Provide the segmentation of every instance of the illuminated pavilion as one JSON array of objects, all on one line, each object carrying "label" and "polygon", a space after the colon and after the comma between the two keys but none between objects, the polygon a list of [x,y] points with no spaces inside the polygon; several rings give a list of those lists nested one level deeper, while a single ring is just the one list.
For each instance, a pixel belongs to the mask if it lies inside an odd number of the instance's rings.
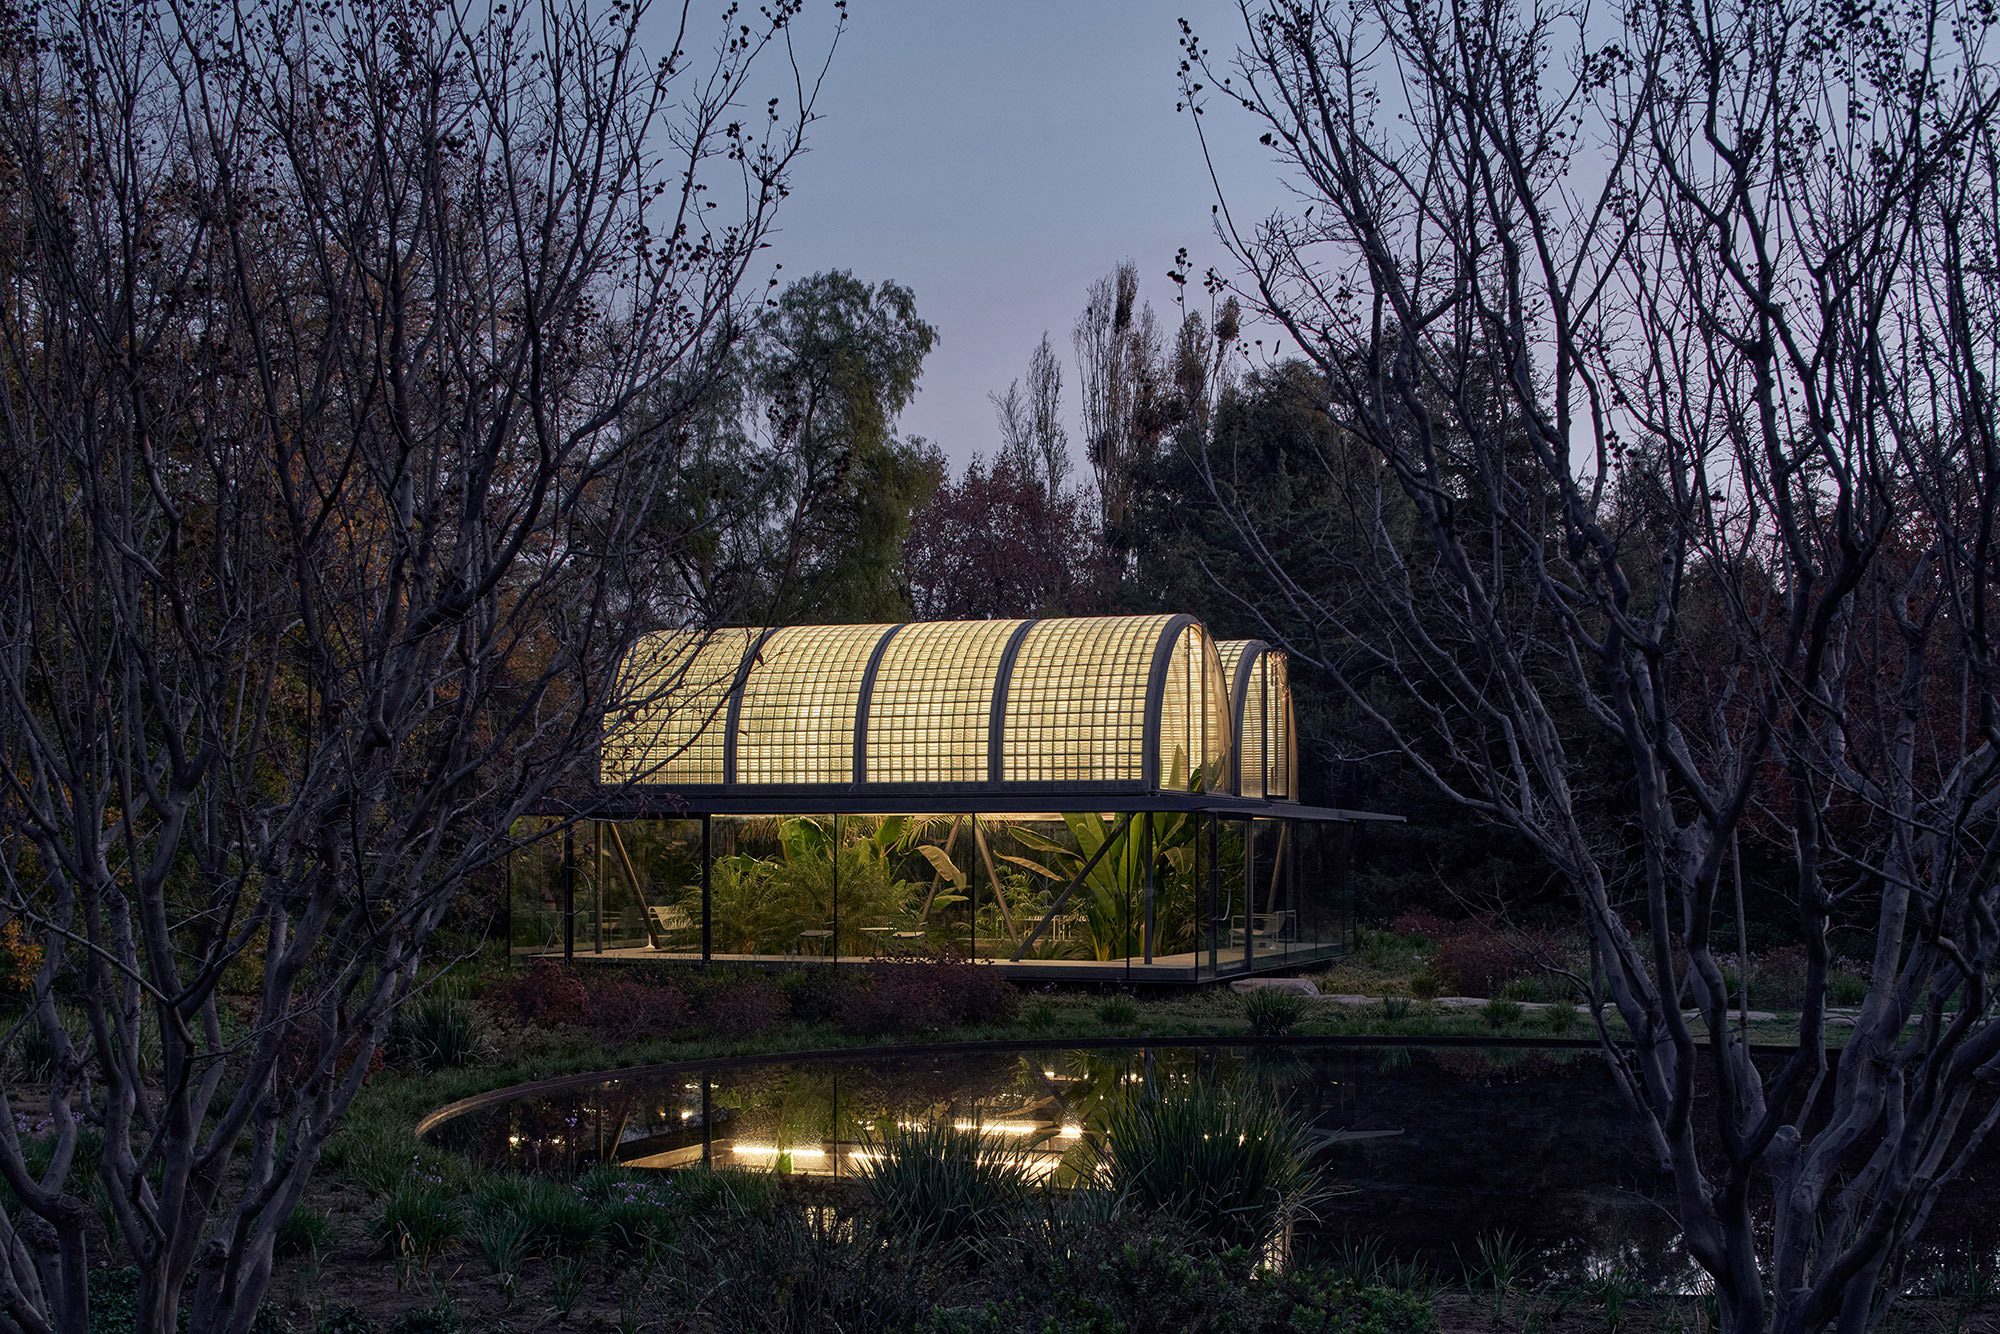
[{"label": "illuminated pavilion", "polygon": [[604,724],[593,820],[549,819],[550,833],[517,855],[509,869],[510,933],[515,954],[794,963],[957,956],[1026,977],[1185,982],[1302,965],[1342,952],[1348,938],[1347,846],[1356,824],[1392,818],[1300,804],[1294,715],[1285,655],[1256,640],[1217,643],[1193,616],[1159,615],[659,632],[640,641],[622,668]]}]

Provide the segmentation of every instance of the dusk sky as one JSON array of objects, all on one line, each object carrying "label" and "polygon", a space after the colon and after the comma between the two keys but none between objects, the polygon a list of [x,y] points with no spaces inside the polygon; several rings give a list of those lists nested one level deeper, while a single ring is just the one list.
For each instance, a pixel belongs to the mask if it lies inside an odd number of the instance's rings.
[{"label": "dusk sky", "polygon": [[[1166,277],[1177,247],[1187,245],[1200,268],[1224,262],[1209,222],[1214,196],[1189,117],[1176,111],[1179,18],[1186,16],[1217,52],[1234,49],[1241,21],[1229,0],[850,0],[850,22],[825,85],[809,154],[797,170],[772,254],[788,278],[844,267],[867,281],[893,279],[914,289],[920,312],[942,335],[901,429],[936,441],[956,463],[993,449],[996,437],[989,395],[1020,374],[1045,328],[1065,362],[1065,388],[1075,450],[1075,375],[1068,337],[1089,283],[1126,257],[1135,260],[1164,329],[1176,324],[1175,287]],[[1283,197],[1248,117],[1220,106],[1205,119],[1212,139],[1231,150],[1236,195],[1264,213]]]}]

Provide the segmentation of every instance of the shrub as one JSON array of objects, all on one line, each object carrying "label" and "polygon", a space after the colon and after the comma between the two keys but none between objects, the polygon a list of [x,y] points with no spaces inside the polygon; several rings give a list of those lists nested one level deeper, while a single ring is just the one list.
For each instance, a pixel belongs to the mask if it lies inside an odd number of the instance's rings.
[{"label": "shrub", "polygon": [[1010,1023],[1017,1015],[1019,1007],[1019,990],[992,966],[967,963],[933,965],[939,970],[948,1012],[953,1022],[960,1025],[993,1025]]},{"label": "shrub", "polygon": [[1307,1127],[1277,1103],[1247,1090],[1234,1091],[1212,1084],[1200,1084],[1153,1096],[1141,1096],[1112,1107],[1095,1147],[1104,1177],[1123,1202],[1174,1216],[1221,1242],[1255,1251],[1307,1212],[1320,1192]]},{"label": "shrub", "polygon": [[1532,966],[1532,960],[1526,957],[1517,944],[1498,932],[1468,926],[1439,943],[1432,965],[1440,974],[1453,977],[1466,995],[1493,996],[1503,984]]},{"label": "shrub", "polygon": [[427,1071],[457,1068],[476,1063],[490,1054],[491,1048],[478,1013],[465,1001],[432,995],[404,1004],[394,1019],[387,1045],[395,1063],[406,1068]]},{"label": "shrub", "polygon": [[397,1316],[386,1328],[385,1334],[457,1334],[462,1325],[457,1309],[448,1299],[442,1296],[430,1306],[411,1309]]},{"label": "shrub", "polygon": [[1305,997],[1295,992],[1276,988],[1260,988],[1248,992],[1243,999],[1243,1010],[1251,1033],[1262,1036],[1277,1036],[1291,1032],[1303,1020],[1309,1003]]},{"label": "shrub", "polygon": [[1109,998],[1098,1007],[1097,1016],[1101,1022],[1110,1027],[1128,1027],[1138,1022],[1139,1012],[1137,1005],[1129,996],[1118,994]]},{"label": "shrub", "polygon": [[1410,1002],[1408,998],[1396,996],[1384,996],[1382,1000],[1383,1018],[1389,1022],[1400,1022],[1407,1018],[1410,1010]]},{"label": "shrub", "polygon": [[613,1042],[628,1042],[670,1034],[685,1028],[692,1018],[692,1008],[685,994],[674,985],[638,979],[614,977],[591,988],[585,1013],[591,1031]]},{"label": "shrub", "polygon": [[1803,946],[1793,945],[1769,951],[1753,959],[1751,967],[1751,998],[1753,1004],[1774,1006],[1780,1008],[1796,1008],[1803,1003],[1808,971],[1807,952]]},{"label": "shrub", "polygon": [[532,1230],[514,1209],[481,1211],[468,1230],[468,1237],[474,1248],[492,1271],[502,1292],[511,1300],[522,1265],[532,1251],[534,1239]]},{"label": "shrub", "polygon": [[788,1011],[786,999],[768,979],[756,974],[737,974],[723,985],[712,987],[703,995],[699,1009],[701,1019],[713,1033],[725,1037],[747,1037],[765,1032],[782,1022]]},{"label": "shrub", "polygon": [[1503,1029],[1520,1021],[1524,1012],[1521,1003],[1512,1000],[1496,997],[1487,1001],[1482,1011],[1488,1026],[1496,1030]]},{"label": "shrub", "polygon": [[496,989],[495,998],[523,1023],[572,1025],[580,1022],[589,1009],[590,991],[574,971],[553,961],[537,959],[533,961],[517,976]]},{"label": "shrub", "polygon": [[597,1207],[566,1185],[549,1181],[529,1179],[523,1183],[511,1207],[525,1226],[532,1247],[541,1253],[551,1255],[580,1253],[596,1242],[602,1233],[603,1221]]},{"label": "shrub", "polygon": [[0,995],[22,995],[29,991],[44,959],[43,945],[28,933],[20,919],[16,917],[8,920],[0,929]]},{"label": "shrub", "polygon": [[1410,989],[1413,997],[1420,1000],[1432,1000],[1443,993],[1443,980],[1434,969],[1426,967],[1417,971],[1410,980]]},{"label": "shrub", "polygon": [[994,1228],[992,1223],[1028,1196],[1028,1179],[1022,1150],[1002,1146],[976,1128],[962,1128],[941,1119],[912,1128],[890,1126],[864,1157],[863,1180],[886,1234],[922,1245],[956,1250]]},{"label": "shrub", "polygon": [[1054,1006],[1045,1000],[1036,1000],[1026,1008],[1021,1016],[1022,1025],[1031,1032],[1045,1032],[1056,1026],[1057,1014]]},{"label": "shrub", "polygon": [[1868,988],[1867,980],[1858,972],[1844,968],[1836,968],[1829,973],[1827,985],[1828,999],[1831,1004],[1846,1007],[1859,1006],[1865,1001]]},{"label": "shrub", "polygon": [[1401,936],[1419,937],[1434,942],[1440,942],[1455,932],[1458,924],[1449,921],[1435,914],[1421,911],[1412,911],[1400,915],[1390,923],[1390,930]]},{"label": "shrub", "polygon": [[833,1020],[838,1016],[855,988],[846,975],[831,969],[817,968],[797,971],[786,975],[779,984],[792,1018],[805,1022],[824,1022]]},{"label": "shrub", "polygon": [[950,1008],[941,979],[932,965],[909,963],[884,967],[846,999],[841,1014],[841,1027],[864,1036],[936,1032],[950,1023]]}]

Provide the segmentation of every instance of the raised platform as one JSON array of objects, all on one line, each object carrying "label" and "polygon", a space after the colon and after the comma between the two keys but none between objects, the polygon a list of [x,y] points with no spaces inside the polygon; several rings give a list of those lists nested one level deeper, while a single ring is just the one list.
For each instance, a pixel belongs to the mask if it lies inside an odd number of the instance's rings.
[{"label": "raised platform", "polygon": [[[1194,983],[1297,968],[1341,957],[1345,952],[1344,942],[1302,942],[1258,941],[1253,957],[1246,959],[1241,943],[1213,956],[1207,951],[1155,956],[1150,962],[1138,957],[1102,961],[1087,959],[974,959],[973,964],[998,969],[1011,979],[1023,981],[1122,981],[1167,984]],[[774,968],[825,966],[893,966],[901,960],[891,957],[860,955],[827,956],[807,954],[777,955],[715,953],[712,962]],[[594,951],[578,950],[571,957],[578,962],[672,962],[699,966],[700,956],[637,946]],[[515,959],[564,958],[560,950],[515,952]]]}]

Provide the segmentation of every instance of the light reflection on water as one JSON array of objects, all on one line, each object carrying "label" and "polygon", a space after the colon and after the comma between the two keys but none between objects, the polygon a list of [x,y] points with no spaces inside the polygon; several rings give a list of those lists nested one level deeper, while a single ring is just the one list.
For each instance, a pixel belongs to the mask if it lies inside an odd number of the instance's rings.
[{"label": "light reflection on water", "polygon": [[[1045,1049],[747,1064],[696,1075],[612,1079],[487,1107],[447,1122],[432,1133],[436,1142],[491,1164],[561,1175],[604,1163],[669,1170],[696,1165],[783,1173],[823,1188],[854,1178],[884,1129],[942,1118],[1006,1139],[1037,1178],[1061,1185],[1092,1169],[1092,1145],[1113,1106],[1146,1092],[1204,1081],[1284,1101],[1323,1138],[1322,1166],[1335,1189],[1291,1243],[1298,1254],[1365,1245],[1383,1260],[1420,1262],[1445,1275],[1474,1267],[1479,1240],[1505,1233],[1523,1252],[1522,1279],[1580,1283],[1628,1278],[1658,1291],[1700,1292],[1707,1282],[1681,1247],[1664,1180],[1651,1173],[1627,1112],[1594,1052],[1308,1045]],[[1949,1192],[1910,1268],[1911,1287],[1936,1286],[1940,1274],[2000,1250],[1999,1174],[1989,1156]]]}]

